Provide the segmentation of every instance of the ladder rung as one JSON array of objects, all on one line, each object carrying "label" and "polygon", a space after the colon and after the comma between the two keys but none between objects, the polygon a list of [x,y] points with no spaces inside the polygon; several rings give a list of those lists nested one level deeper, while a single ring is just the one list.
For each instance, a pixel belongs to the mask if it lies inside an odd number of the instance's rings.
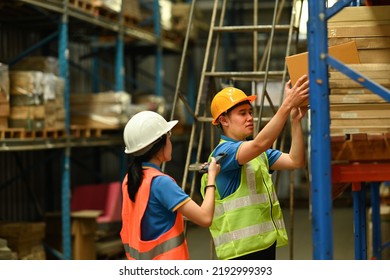
[{"label": "ladder rung", "polygon": [[[214,77],[234,78],[236,77],[239,78],[260,78],[265,76],[267,72],[263,71],[253,71],[251,72],[247,71],[249,72],[205,72],[204,74],[205,76]],[[278,76],[282,76],[284,73],[284,71],[268,71],[268,75],[273,77]]]},{"label": "ladder rung", "polygon": [[207,122],[211,123],[213,119],[214,118],[210,117],[198,116],[196,119],[200,122]]},{"label": "ladder rung", "polygon": [[[272,25],[254,25],[252,26],[215,26],[213,30],[217,32],[244,32],[263,31],[271,31],[273,27]],[[289,25],[275,25],[275,30],[282,30],[287,31],[291,28],[290,27]]]}]

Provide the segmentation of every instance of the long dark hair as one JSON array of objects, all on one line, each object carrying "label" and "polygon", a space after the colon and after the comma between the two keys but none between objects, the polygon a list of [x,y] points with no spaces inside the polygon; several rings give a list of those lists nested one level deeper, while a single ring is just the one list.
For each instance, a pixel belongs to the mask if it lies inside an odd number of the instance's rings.
[{"label": "long dark hair", "polygon": [[143,178],[142,166],[142,162],[148,162],[158,151],[164,147],[166,143],[167,136],[165,133],[153,146],[149,151],[144,154],[140,156],[136,156],[130,155],[128,158],[127,179],[127,183],[129,198],[135,203],[135,197],[142,182]]}]

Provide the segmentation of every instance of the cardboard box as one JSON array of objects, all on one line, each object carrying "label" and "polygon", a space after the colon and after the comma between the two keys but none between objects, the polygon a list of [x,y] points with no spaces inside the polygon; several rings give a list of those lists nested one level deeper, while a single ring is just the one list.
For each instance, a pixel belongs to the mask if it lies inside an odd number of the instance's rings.
[{"label": "cardboard box", "polygon": [[96,247],[95,236],[97,228],[97,223],[96,219],[101,213],[101,211],[95,210],[84,210],[84,211],[71,212],[72,222],[72,230],[71,228],[73,239],[72,249],[73,253],[73,259],[78,260],[96,260]]},{"label": "cardboard box", "polygon": [[[10,249],[18,254],[18,259],[24,259],[28,257],[32,259],[34,255],[33,253],[37,247],[42,246],[42,242],[45,236],[45,230],[46,224],[43,222],[0,222],[0,237],[6,239]],[[45,252],[42,250],[40,250],[41,254],[39,256],[35,255],[35,259],[45,259]]]},{"label": "cardboard box", "polygon": [[[102,212],[98,210],[86,210],[84,211],[77,211],[71,212],[71,223],[72,245],[72,258],[75,260],[96,260],[96,236],[97,224],[96,219]],[[48,213],[46,216],[46,243],[53,248],[61,252],[62,250],[62,234],[61,213]]]},{"label": "cardboard box", "polygon": [[345,7],[339,12],[334,15],[328,20],[328,24],[331,24],[339,22],[354,21],[354,22],[358,21],[382,21],[389,20],[390,16],[390,6],[358,6],[356,7]]},{"label": "cardboard box", "polygon": [[[331,56],[337,59],[346,64],[359,64],[360,62],[359,56],[356,45],[354,41],[349,42],[338,45],[333,46],[328,48],[328,51]],[[298,54],[286,57],[286,61],[288,70],[292,84],[294,85],[299,78],[303,75],[308,73],[308,52]]]}]

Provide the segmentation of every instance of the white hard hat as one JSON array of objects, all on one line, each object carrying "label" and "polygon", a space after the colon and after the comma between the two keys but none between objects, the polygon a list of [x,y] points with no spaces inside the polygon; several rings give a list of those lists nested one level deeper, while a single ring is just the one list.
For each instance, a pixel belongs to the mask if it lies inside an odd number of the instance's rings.
[{"label": "white hard hat", "polygon": [[124,141],[126,146],[125,153],[129,154],[133,154],[137,156],[144,154],[151,149],[155,141],[159,139],[163,135],[169,132],[178,122],[177,120],[167,122],[161,115],[155,112],[151,111],[143,111],[134,115],[127,123],[124,129],[124,135],[123,133]]}]

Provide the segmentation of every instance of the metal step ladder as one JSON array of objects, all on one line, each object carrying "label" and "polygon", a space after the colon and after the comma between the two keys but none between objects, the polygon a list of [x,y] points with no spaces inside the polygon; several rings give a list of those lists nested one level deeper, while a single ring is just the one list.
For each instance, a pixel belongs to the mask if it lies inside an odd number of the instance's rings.
[{"label": "metal step ladder", "polygon": [[[284,85],[287,80],[287,71],[285,63],[285,57],[290,55],[292,47],[298,38],[299,27],[294,27],[298,14],[295,9],[297,0],[291,1],[282,0],[268,1],[253,0],[252,5],[249,1],[215,0],[213,6],[209,30],[195,108],[194,112],[180,92],[182,71],[187,54],[189,32],[193,21],[193,15],[197,0],[192,0],[191,5],[188,27],[184,43],[183,50],[171,115],[172,120],[174,116],[174,109],[179,98],[183,101],[185,106],[193,117],[193,122],[191,130],[181,186],[193,199],[197,186],[200,182],[200,175],[196,172],[216,145],[218,140],[217,130],[211,123],[210,103],[214,95],[225,86],[234,86],[244,90],[248,94],[257,94],[257,101],[254,110],[256,128],[255,134],[269,121],[280,105],[284,97]],[[226,37],[235,34],[239,39],[245,41],[251,40],[252,49],[251,57],[244,56],[240,61],[252,65],[246,69],[232,69],[236,71],[226,71],[226,60],[220,61],[225,57],[218,51],[230,48],[222,42]],[[236,4],[249,5],[253,20],[251,24],[236,24],[228,25],[229,16],[228,1],[232,6]],[[285,45],[285,51],[278,69],[271,66],[271,58],[274,44],[279,34],[284,35]],[[275,101],[267,87],[271,80],[273,85],[280,84],[279,100]],[[290,21],[283,24],[279,23],[286,10],[290,16]],[[273,147],[282,149],[284,144],[283,134]],[[270,23],[260,22],[260,18],[269,18]],[[210,140],[209,146],[205,147],[206,137]],[[236,15],[246,18],[251,18],[249,12],[248,15]],[[262,7],[266,12],[261,15]],[[263,8],[265,1],[267,6]],[[240,13],[236,9],[234,13]]]}]

